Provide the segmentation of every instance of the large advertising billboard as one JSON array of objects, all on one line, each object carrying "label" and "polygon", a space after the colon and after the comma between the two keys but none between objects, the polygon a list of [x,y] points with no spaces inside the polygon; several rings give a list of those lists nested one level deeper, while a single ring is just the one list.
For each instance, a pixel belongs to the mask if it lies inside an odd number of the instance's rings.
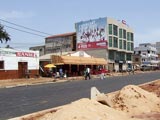
[{"label": "large advertising billboard", "polygon": [[106,32],[107,26],[106,28],[107,24],[107,19],[106,17],[104,18],[94,19],[92,20],[80,22],[76,23],[76,27],[77,41],[77,49],[80,50],[88,49],[101,48],[107,48],[107,30]]}]

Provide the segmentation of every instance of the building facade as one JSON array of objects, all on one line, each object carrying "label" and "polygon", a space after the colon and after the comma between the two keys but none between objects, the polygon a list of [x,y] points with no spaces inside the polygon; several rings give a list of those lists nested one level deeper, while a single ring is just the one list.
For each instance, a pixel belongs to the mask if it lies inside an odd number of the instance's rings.
[{"label": "building facade", "polygon": [[68,33],[56,35],[50,36],[46,38],[45,39],[45,54],[54,53],[56,53],[61,52],[59,53],[71,51],[76,51],[76,33],[74,32],[70,33]]},{"label": "building facade", "polygon": [[38,46],[30,47],[29,50],[38,51],[39,51],[39,56],[41,56],[45,55],[45,45],[41,45],[43,46]]},{"label": "building facade", "polygon": [[157,50],[155,46],[149,43],[142,43],[144,44],[139,44],[139,47],[136,47],[134,50],[134,54],[136,55],[140,55],[141,57],[141,61],[140,59],[141,63],[141,66],[145,65],[150,66],[157,66],[158,62],[159,62],[158,57]]},{"label": "building facade", "polygon": [[134,33],[132,29],[127,25],[125,21],[118,21],[114,19],[105,17],[106,18],[100,18],[86,21],[82,21],[75,24],[76,29],[77,41],[77,49],[86,51],[87,53],[93,56],[98,57],[105,58],[108,62],[108,69],[112,71],[113,70],[119,71],[127,69],[129,67],[131,67],[132,61],[132,57],[134,50],[133,51],[134,45]]},{"label": "building facade", "polygon": [[5,79],[13,79],[29,77],[34,77],[39,74],[39,51],[23,50],[18,50],[7,48],[0,48],[0,80]]}]

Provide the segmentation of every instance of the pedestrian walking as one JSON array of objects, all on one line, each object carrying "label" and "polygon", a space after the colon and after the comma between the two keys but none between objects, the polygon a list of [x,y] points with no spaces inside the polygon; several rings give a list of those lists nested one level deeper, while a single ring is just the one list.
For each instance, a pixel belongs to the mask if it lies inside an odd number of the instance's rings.
[{"label": "pedestrian walking", "polygon": [[90,74],[90,68],[88,66],[84,71],[85,80],[90,79],[91,79]]},{"label": "pedestrian walking", "polygon": [[106,73],[105,69],[102,69],[101,67],[100,72],[100,78],[101,80],[105,79],[105,73]]}]

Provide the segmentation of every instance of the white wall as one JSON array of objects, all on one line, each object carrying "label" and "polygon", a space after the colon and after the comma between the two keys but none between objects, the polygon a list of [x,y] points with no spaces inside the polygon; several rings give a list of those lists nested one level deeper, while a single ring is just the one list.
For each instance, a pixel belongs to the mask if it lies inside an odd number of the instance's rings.
[{"label": "white wall", "polygon": [[17,57],[16,54],[6,55],[0,55],[0,60],[3,61],[4,61],[4,70],[18,70],[18,62],[27,62],[28,64],[28,69],[30,70],[39,69],[39,51],[28,51],[26,52],[31,52],[36,54],[36,56],[32,57],[23,57],[25,56],[21,57]]}]

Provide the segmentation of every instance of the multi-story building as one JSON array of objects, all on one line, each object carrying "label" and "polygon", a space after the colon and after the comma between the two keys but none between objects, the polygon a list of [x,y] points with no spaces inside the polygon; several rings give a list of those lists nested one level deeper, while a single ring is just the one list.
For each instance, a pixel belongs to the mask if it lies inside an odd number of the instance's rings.
[{"label": "multi-story building", "polygon": [[139,44],[139,47],[134,48],[134,54],[136,55],[140,55],[141,56],[141,60],[139,61],[141,61],[141,65],[153,66],[157,66],[158,62],[158,56],[156,47],[153,47],[155,46],[149,43],[142,43],[144,44]]},{"label": "multi-story building", "polygon": [[56,35],[50,36],[46,38],[45,39],[45,54],[54,53],[61,52],[76,51],[76,33],[74,32],[70,33],[68,33]]},{"label": "multi-story building", "polygon": [[108,62],[108,66],[107,66],[109,70],[114,70],[118,71],[126,69],[129,67],[131,67],[132,61],[132,57],[134,50],[133,51],[134,45],[134,33],[132,29],[132,28],[129,27],[124,20],[122,21],[118,21],[114,19],[105,17],[106,18],[102,18],[85,21],[82,21],[75,24],[77,37],[77,49],[86,51],[87,53],[93,56],[98,57],[105,58]]},{"label": "multi-story building", "polygon": [[41,56],[45,54],[45,45],[41,45],[43,46],[38,46],[30,47],[29,50],[38,51],[39,51],[39,56]]}]

